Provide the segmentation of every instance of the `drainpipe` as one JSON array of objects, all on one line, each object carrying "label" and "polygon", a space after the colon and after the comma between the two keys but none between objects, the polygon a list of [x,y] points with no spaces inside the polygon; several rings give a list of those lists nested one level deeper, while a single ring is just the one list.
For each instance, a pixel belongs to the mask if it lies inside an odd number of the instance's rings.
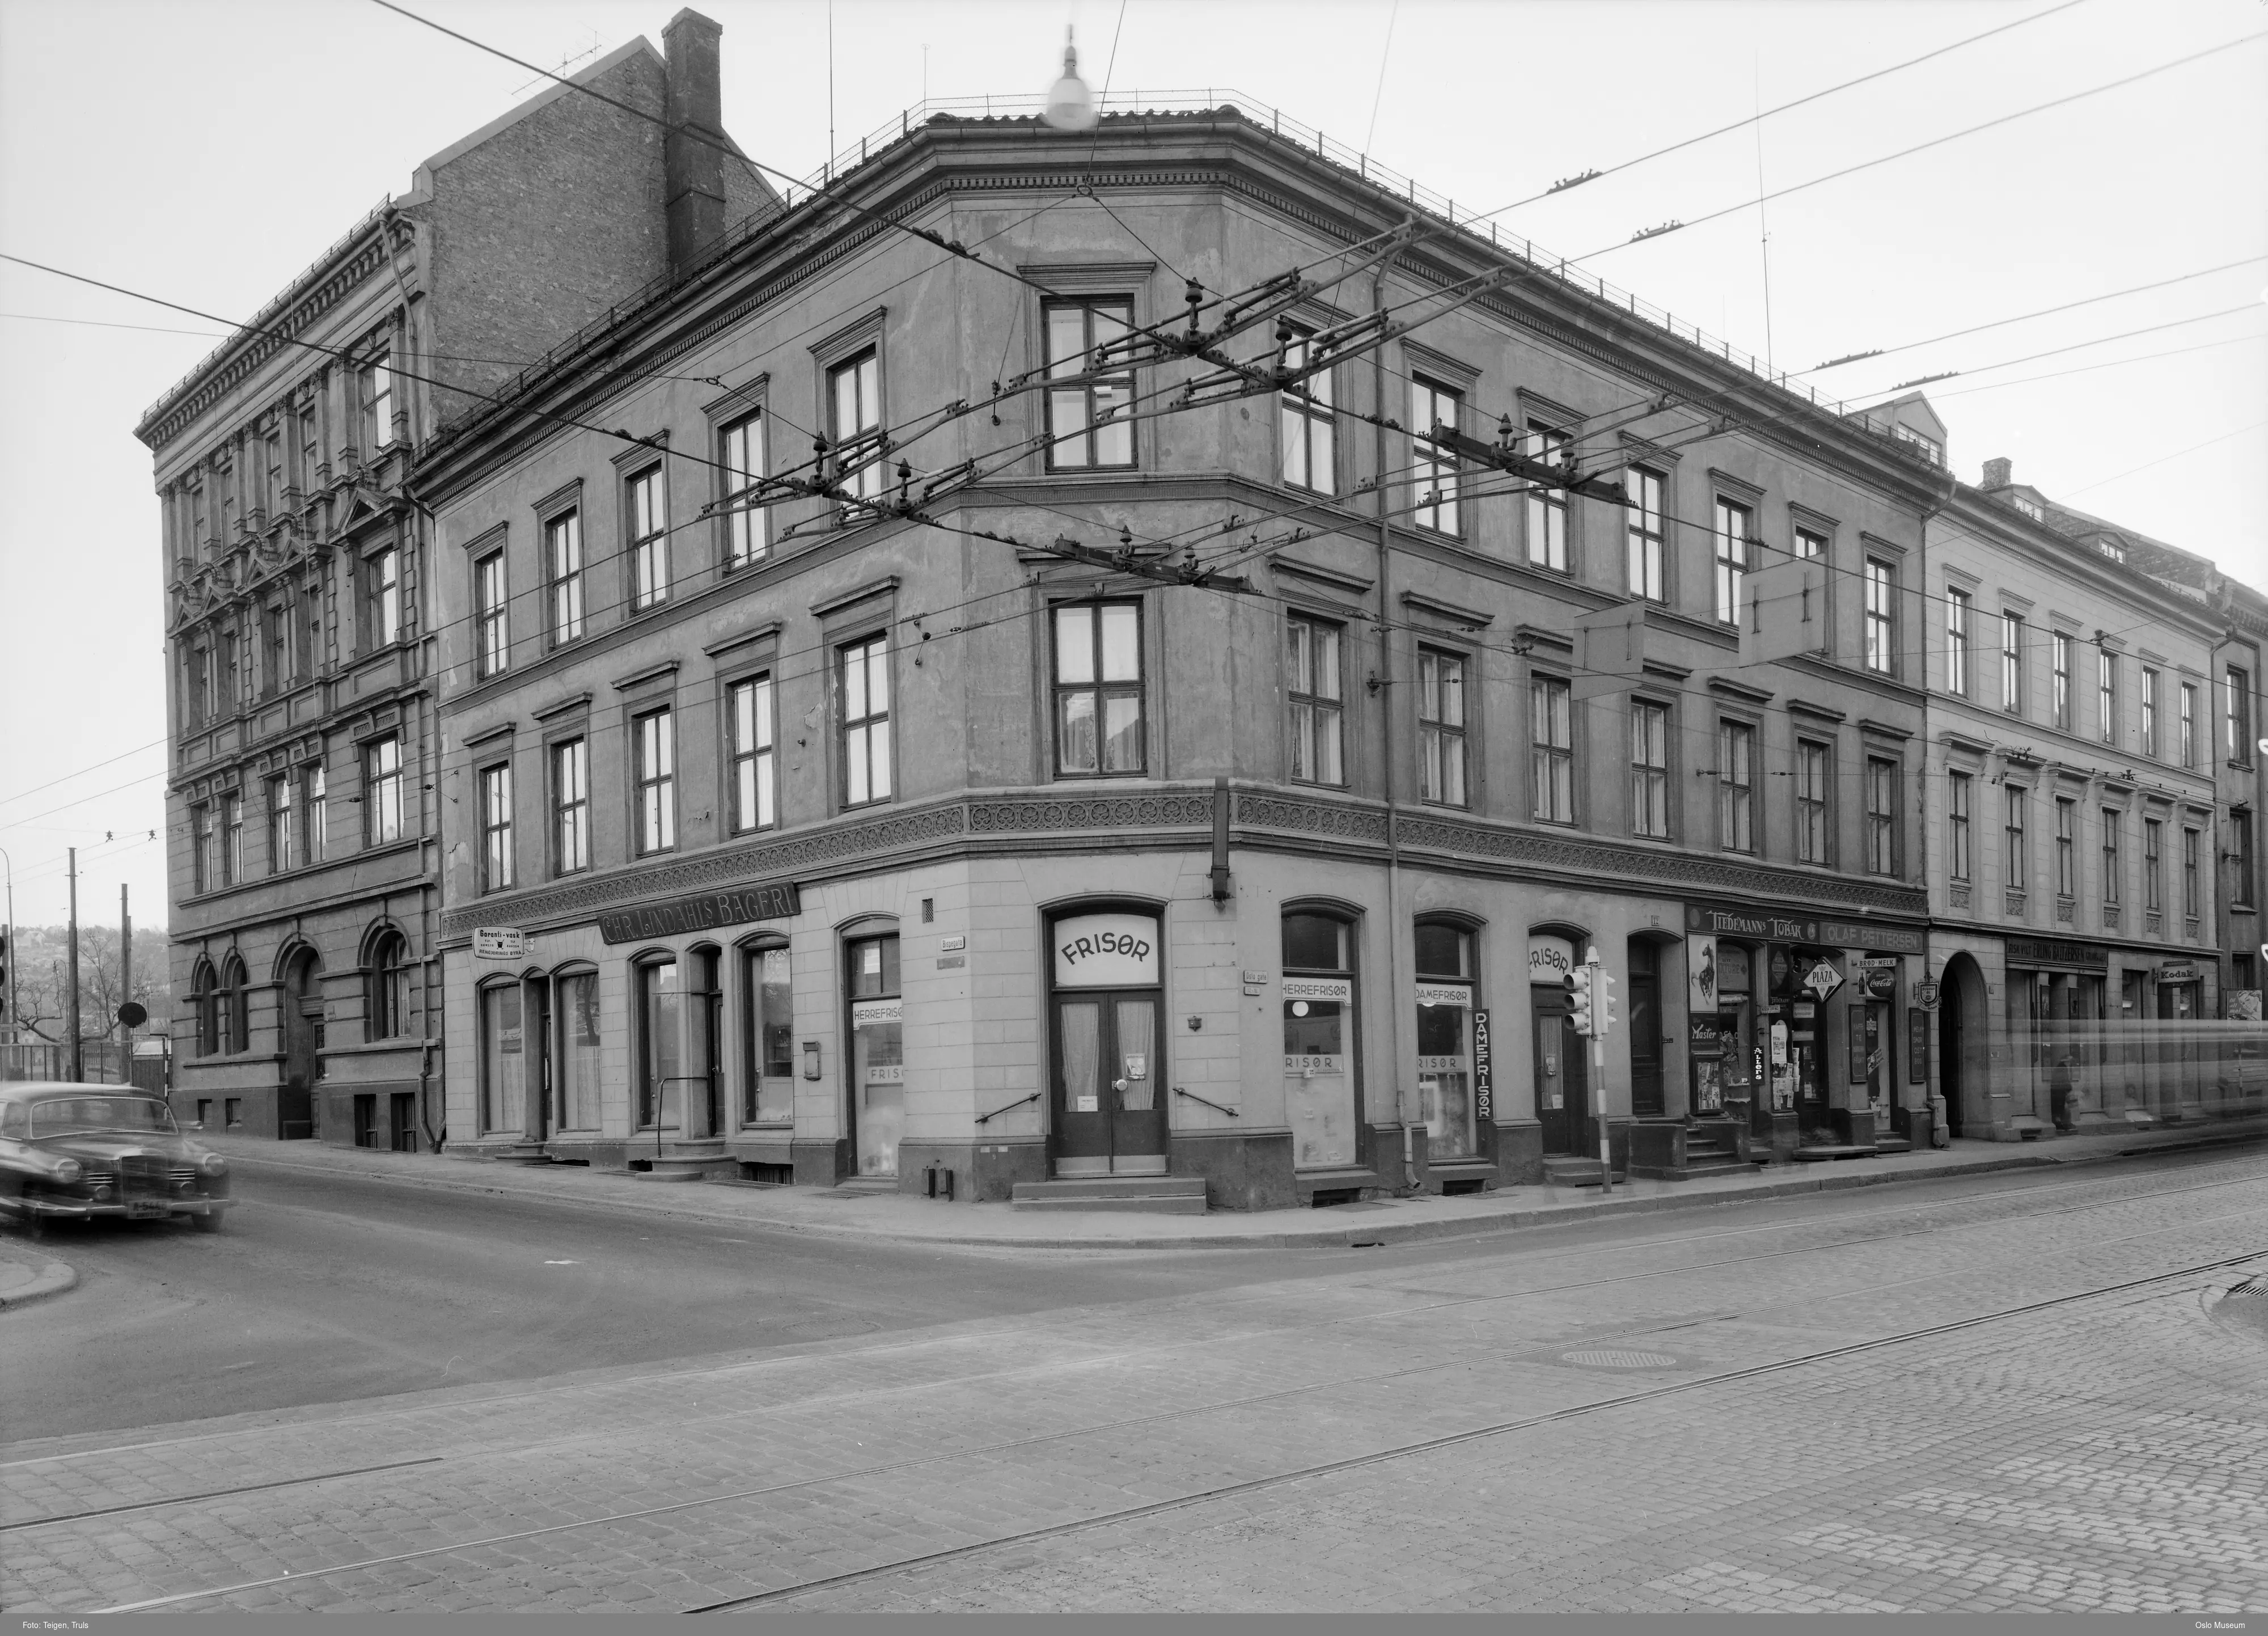
[{"label": "drainpipe", "polygon": [[[1920,660],[1924,716],[1921,772],[1917,783],[1915,852],[1919,878],[1926,886],[1930,880],[1927,815],[1929,784],[1927,641],[1929,620],[1926,611],[1921,617]],[[1950,506],[1957,495],[1958,479],[1948,473],[1945,498],[1920,513],[1918,553],[1921,603],[1925,610],[1929,607],[1928,523]],[[1926,1082],[1924,1105],[1930,1117],[1932,1147],[1944,1146],[1949,1139],[1944,1086],[1945,1064],[1940,1059],[1936,1073]],[[1933,978],[1933,912],[1926,915],[1924,966],[1924,978]],[[1950,999],[1940,988],[1939,1004],[1940,1010]],[[1906,1046],[1912,1044],[1910,1029]],[[1926,1030],[1935,1039],[1937,1030]]]},{"label": "drainpipe", "polygon": [[[1409,1088],[1400,1050],[1399,1026],[1404,1004],[1400,957],[1402,919],[1398,901],[1399,852],[1397,828],[1396,776],[1390,579],[1390,526],[1384,479],[1387,469],[1387,381],[1383,344],[1373,348],[1374,500],[1377,520],[1377,575],[1380,613],[1378,658],[1373,676],[1375,689],[1383,698],[1381,741],[1388,852],[1386,890],[1388,930],[1388,1043],[1396,1117],[1402,1126],[1404,1193],[1418,1192],[1415,1132],[1409,1106]],[[1385,281],[1395,258],[1388,256],[1372,277],[1373,310],[1382,315],[1386,310]]]}]

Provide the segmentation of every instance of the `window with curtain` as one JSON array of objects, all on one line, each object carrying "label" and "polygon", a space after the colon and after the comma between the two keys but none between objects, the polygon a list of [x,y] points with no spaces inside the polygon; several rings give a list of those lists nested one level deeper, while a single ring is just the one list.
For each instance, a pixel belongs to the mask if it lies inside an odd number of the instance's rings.
[{"label": "window with curtain", "polygon": [[731,822],[735,834],[772,827],[777,822],[777,806],[772,682],[769,674],[733,682],[725,690],[730,741]]},{"label": "window with curtain", "polygon": [[[1335,493],[1335,419],[1332,371],[1324,366],[1295,383],[1278,395],[1281,478],[1287,485],[1323,493]],[[1285,350],[1285,367],[1295,371],[1307,368],[1314,360],[1311,335],[1296,330]]]},{"label": "window with curtain", "polygon": [[718,461],[725,536],[725,563],[728,570],[746,566],[765,556],[768,549],[768,513],[755,503],[764,473],[761,410],[723,427],[718,435]]},{"label": "window with curtain", "polygon": [[1058,607],[1054,612],[1057,772],[1064,776],[1139,775],[1144,770],[1145,756],[1140,607],[1134,601]]},{"label": "window with curtain", "polygon": [[1343,699],[1340,661],[1342,633],[1339,626],[1297,615],[1287,616],[1288,775],[1293,781],[1341,786],[1345,781],[1343,752]]},{"label": "window with curtain", "polygon": [[1562,679],[1539,676],[1530,682],[1532,817],[1540,822],[1567,823],[1573,822],[1572,708],[1569,682]]},{"label": "window with curtain", "polygon": [[1632,828],[1635,835],[1650,838],[1668,838],[1668,753],[1669,707],[1662,704],[1637,699],[1631,706]]},{"label": "window with curtain", "polygon": [[[1530,564],[1563,573],[1569,570],[1569,499],[1565,489],[1535,489],[1526,496],[1528,559]],[[1563,470],[1568,463],[1568,434],[1531,420],[1525,451],[1530,459]]]},{"label": "window with curtain", "polygon": [[1625,474],[1626,490],[1631,505],[1626,512],[1626,584],[1630,593],[1656,603],[1666,601],[1666,585],[1664,499],[1665,482],[1662,473],[1634,465]]},{"label": "window with curtain", "polygon": [[837,678],[841,712],[838,745],[843,770],[843,800],[847,807],[889,800],[892,791],[892,728],[887,636],[876,636],[837,649]]},{"label": "window with curtain", "polygon": [[1410,419],[1413,518],[1417,525],[1450,536],[1459,534],[1457,462],[1453,453],[1432,441],[1430,435],[1436,425],[1453,431],[1459,428],[1462,394],[1448,387],[1419,377],[1412,379]]},{"label": "window with curtain", "polygon": [[1049,384],[1047,401],[1050,444],[1048,464],[1051,470],[1133,467],[1135,461],[1132,409],[1134,375],[1119,351],[1115,361],[1098,356],[1098,350],[1123,339],[1132,328],[1132,302],[1123,297],[1048,302],[1045,312]]},{"label": "window with curtain", "polygon": [[1420,799],[1429,803],[1462,807],[1467,804],[1465,661],[1462,657],[1423,647],[1418,653],[1418,746]]}]

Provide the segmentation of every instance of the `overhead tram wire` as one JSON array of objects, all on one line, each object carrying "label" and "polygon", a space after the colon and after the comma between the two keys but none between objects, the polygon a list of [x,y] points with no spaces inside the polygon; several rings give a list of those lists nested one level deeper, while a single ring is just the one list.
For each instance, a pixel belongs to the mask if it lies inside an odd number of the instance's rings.
[{"label": "overhead tram wire", "polygon": [[1813,178],[1761,194],[1687,220],[1680,219],[1571,259],[1565,265],[1579,265],[1611,253],[1746,211],[1769,201],[1790,195],[2029,117],[2123,88],[2268,38],[2268,31],[2242,36],[2120,78],[2079,91]]},{"label": "overhead tram wire", "polygon": [[2125,357],[2005,381],[1954,388],[1932,394],[1933,398],[1951,398],[2061,379],[2076,374],[2156,360],[2199,351],[2268,340],[2268,330],[2246,335],[2176,348],[2154,350]]},{"label": "overhead tram wire", "polygon": [[2216,266],[1986,322],[1927,338],[1856,353],[1802,370],[1786,372],[1788,379],[1800,378],[1988,330],[2131,295],[2166,287],[2267,261],[2268,255],[2253,255]]},{"label": "overhead tram wire", "polygon": [[1719,128],[1568,181],[1557,183],[1539,193],[1479,214],[1471,219],[1487,220],[1690,147],[1736,131],[1822,99],[1921,64],[1984,41],[2073,9],[2084,0],[2064,0],[2063,4],[1965,38],[1917,56],[1807,94]]}]

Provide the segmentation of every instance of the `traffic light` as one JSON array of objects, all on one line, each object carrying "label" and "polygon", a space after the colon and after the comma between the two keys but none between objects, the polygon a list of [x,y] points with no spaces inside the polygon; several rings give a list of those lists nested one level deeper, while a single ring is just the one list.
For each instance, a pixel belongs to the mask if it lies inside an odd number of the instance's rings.
[{"label": "traffic light", "polygon": [[1598,1035],[1603,1036],[1610,1031],[1616,1020],[1615,1013],[1615,999],[1612,991],[1616,981],[1602,966],[1591,968],[1594,988],[1594,1027]]},{"label": "traffic light", "polygon": [[1587,966],[1579,966],[1565,975],[1564,979],[1572,1002],[1573,1027],[1579,1035],[1590,1036],[1594,1029],[1593,999],[1590,982],[1593,969]]}]

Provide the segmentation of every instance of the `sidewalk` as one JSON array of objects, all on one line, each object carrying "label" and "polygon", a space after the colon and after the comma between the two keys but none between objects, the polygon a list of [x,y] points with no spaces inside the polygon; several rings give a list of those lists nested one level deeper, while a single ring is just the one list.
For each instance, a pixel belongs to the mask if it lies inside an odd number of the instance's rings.
[{"label": "sidewalk", "polygon": [[0,1310],[12,1309],[72,1288],[78,1279],[76,1271],[66,1264],[44,1256],[35,1245],[0,1242]]},{"label": "sidewalk", "polygon": [[1176,1249],[1366,1246],[1572,1223],[1602,1216],[1675,1210],[1998,1170],[2087,1163],[2154,1151],[2229,1146],[2268,1140],[2268,1117],[2110,1138],[2066,1138],[2020,1144],[1957,1140],[1950,1149],[1762,1168],[1752,1174],[1674,1182],[1639,1180],[1618,1183],[1609,1197],[1594,1188],[1525,1186],[1473,1195],[1390,1199],[1322,1209],[1173,1216],[1119,1212],[1018,1212],[1006,1204],[954,1204],[902,1195],[863,1195],[745,1183],[659,1183],[571,1165],[526,1166],[219,1135],[201,1138],[253,1178],[268,1170],[380,1177],[402,1184],[534,1201],[562,1201],[657,1216],[764,1226],[784,1230],[961,1246],[1057,1249]]}]

